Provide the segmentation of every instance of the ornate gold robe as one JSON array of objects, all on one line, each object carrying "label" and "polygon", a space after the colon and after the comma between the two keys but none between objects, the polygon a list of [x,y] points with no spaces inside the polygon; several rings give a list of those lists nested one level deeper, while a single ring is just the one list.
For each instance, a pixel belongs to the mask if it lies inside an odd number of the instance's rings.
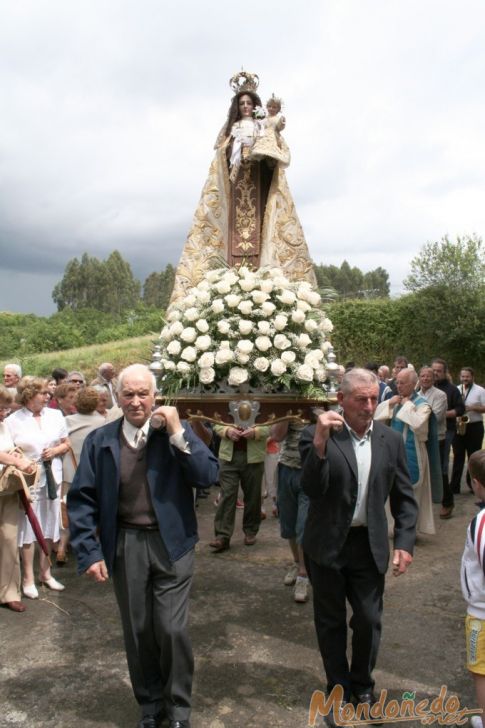
[{"label": "ornate gold robe", "polygon": [[289,151],[284,140],[282,150],[287,149],[288,159],[285,165],[280,158],[270,174],[267,194],[262,193],[256,167],[266,163],[255,161],[241,165],[234,184],[230,182],[227,155],[232,138],[228,137],[217,149],[215,157],[211,165],[176,272],[171,303],[185,296],[188,289],[198,284],[210,268],[219,267],[218,259],[222,258],[232,265],[245,264],[258,266],[279,266],[290,280],[307,280],[315,286],[316,282],[313,266],[303,232],[287,182],[284,168],[289,162]]}]

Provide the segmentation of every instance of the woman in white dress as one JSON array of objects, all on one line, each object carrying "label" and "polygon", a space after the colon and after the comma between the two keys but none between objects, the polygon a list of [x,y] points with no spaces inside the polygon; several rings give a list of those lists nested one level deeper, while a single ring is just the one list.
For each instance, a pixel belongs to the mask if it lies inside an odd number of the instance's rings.
[{"label": "woman in white dress", "polygon": [[[22,407],[6,420],[14,445],[20,447],[27,457],[40,463],[50,460],[53,478],[56,482],[55,499],[49,494],[45,466],[41,467],[39,485],[32,507],[38,519],[49,548],[60,539],[60,491],[62,480],[62,457],[69,449],[70,445],[64,417],[60,411],[47,408],[48,394],[46,379],[26,377],[18,385],[18,402]],[[22,549],[23,581],[22,589],[25,596],[35,599],[38,595],[34,575],[34,560],[36,537],[25,515],[19,525],[19,545]],[[39,581],[57,592],[65,587],[52,576],[48,559],[41,550]]]}]

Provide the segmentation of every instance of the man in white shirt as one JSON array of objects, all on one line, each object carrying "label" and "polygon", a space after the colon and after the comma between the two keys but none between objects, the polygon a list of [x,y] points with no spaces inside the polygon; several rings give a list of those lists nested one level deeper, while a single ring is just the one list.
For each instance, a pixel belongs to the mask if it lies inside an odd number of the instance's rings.
[{"label": "man in white shirt", "polygon": [[[464,434],[455,433],[452,445],[454,458],[451,482],[451,488],[454,493],[459,493],[463,469],[465,461],[465,455],[469,458],[471,454],[482,448],[484,433],[483,415],[485,411],[485,389],[474,382],[474,370],[470,367],[463,367],[460,372],[460,384],[458,388],[462,396],[465,406],[465,415],[468,419]],[[467,484],[471,491],[470,477],[467,472]]]}]

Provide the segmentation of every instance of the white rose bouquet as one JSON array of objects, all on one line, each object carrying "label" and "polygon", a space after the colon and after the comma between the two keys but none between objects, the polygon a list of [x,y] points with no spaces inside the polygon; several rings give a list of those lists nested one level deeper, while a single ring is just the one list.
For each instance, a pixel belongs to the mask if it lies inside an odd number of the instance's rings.
[{"label": "white rose bouquet", "polygon": [[167,312],[165,325],[161,333],[163,375],[162,388],[165,395],[172,396],[183,389],[203,393],[250,391],[263,394],[289,391],[304,396],[321,396],[325,377],[326,334],[333,328],[321,307],[320,295],[306,282],[289,282],[279,268],[264,268],[254,271],[243,266],[238,268],[211,270],[196,288],[191,289],[183,300],[173,304]]}]

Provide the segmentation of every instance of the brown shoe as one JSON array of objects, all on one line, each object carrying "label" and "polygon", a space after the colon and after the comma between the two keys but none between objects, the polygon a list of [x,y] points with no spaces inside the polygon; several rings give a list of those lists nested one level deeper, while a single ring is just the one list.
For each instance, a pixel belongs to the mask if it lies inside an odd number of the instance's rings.
[{"label": "brown shoe", "polygon": [[251,546],[255,544],[256,542],[256,536],[254,536],[246,535],[244,539],[244,544],[247,546]]},{"label": "brown shoe", "polygon": [[448,519],[452,518],[453,506],[448,507],[442,506],[441,510],[439,515],[440,519]]},{"label": "brown shoe", "polygon": [[229,549],[230,547],[230,543],[228,539],[222,538],[216,538],[208,544],[214,551],[214,553],[219,553]]},{"label": "brown shoe", "polygon": [[26,611],[26,606],[20,601],[10,601],[12,602],[7,602],[2,605],[14,612],[21,613]]}]

